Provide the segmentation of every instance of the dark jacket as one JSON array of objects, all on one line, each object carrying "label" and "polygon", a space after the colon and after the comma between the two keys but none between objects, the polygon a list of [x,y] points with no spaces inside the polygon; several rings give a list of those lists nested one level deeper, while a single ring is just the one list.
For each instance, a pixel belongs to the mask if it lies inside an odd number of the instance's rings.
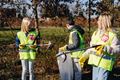
[{"label": "dark jacket", "polygon": [[[67,49],[68,50],[73,50],[78,49],[80,45],[80,41],[81,41],[78,33],[76,32],[75,31],[72,35],[72,38],[73,44],[68,44]],[[71,28],[70,32],[74,30],[77,30],[82,36],[84,34],[84,30],[79,26],[78,25],[74,25],[72,29]]]}]

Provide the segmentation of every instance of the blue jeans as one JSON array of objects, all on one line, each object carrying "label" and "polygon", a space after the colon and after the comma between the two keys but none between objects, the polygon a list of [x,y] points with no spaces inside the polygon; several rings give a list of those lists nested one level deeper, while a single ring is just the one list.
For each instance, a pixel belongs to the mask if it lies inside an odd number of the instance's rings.
[{"label": "blue jeans", "polygon": [[92,78],[92,80],[107,80],[108,78],[109,71],[99,67],[93,67]]},{"label": "blue jeans", "polygon": [[34,61],[32,60],[21,60],[22,68],[22,73],[21,80],[26,80],[27,75],[27,71],[29,74],[29,80],[34,80],[33,65]]}]

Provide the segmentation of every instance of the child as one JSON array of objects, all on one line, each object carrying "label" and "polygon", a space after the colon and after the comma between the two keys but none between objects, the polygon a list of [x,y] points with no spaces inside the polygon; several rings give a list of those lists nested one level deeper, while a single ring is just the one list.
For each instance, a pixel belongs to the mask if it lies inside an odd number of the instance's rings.
[{"label": "child", "polygon": [[115,61],[114,53],[115,55],[115,53],[119,53],[120,51],[120,46],[119,41],[115,32],[114,33],[111,27],[110,29],[111,25],[111,16],[108,14],[101,14],[98,19],[98,28],[93,34],[91,38],[90,45],[91,47],[97,45],[102,45],[97,47],[98,48],[91,48],[85,51],[85,53],[83,53],[81,58],[80,59],[80,65],[84,65],[83,64],[87,58],[89,58],[88,63],[89,64],[93,66],[92,79],[93,80],[106,80],[108,79],[109,71],[112,71],[113,65]]},{"label": "child", "polygon": [[33,65],[36,57],[36,53],[37,47],[38,44],[36,44],[36,40],[39,40],[39,38],[36,31],[34,30],[29,30],[31,29],[30,24],[31,24],[31,20],[27,17],[23,18],[21,25],[21,31],[17,32],[16,43],[16,45],[19,49],[19,54],[22,66],[22,74],[21,78],[22,80],[26,80],[27,71],[29,74],[29,80],[34,80],[34,78]]}]

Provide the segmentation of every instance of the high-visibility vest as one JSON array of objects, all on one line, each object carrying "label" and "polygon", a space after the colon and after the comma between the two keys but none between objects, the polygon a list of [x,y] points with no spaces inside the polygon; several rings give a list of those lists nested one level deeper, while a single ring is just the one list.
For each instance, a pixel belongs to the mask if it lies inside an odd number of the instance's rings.
[{"label": "high-visibility vest", "polygon": [[[77,32],[78,36],[79,34],[80,41],[79,48],[76,49],[83,49],[85,46],[83,36],[80,34],[81,33],[76,30],[74,30],[70,32],[69,39],[69,44],[73,44],[72,38],[72,34],[75,32]],[[81,53],[84,53],[84,50],[79,50],[81,51],[75,51],[71,53],[71,57],[74,58],[81,58],[79,57],[83,54]]]},{"label": "high-visibility vest", "polygon": [[27,46],[23,49],[19,49],[20,60],[21,59],[35,59],[36,57],[36,49],[30,49],[29,47],[30,45],[34,45],[36,43],[33,44],[34,41],[37,35],[37,33],[35,31],[31,32],[30,31],[27,37],[26,34],[23,32],[21,31],[17,33],[18,39],[20,40],[20,44],[23,44]]},{"label": "high-visibility vest", "polygon": [[[99,56],[95,54],[93,54],[91,53],[89,57],[88,64],[100,67],[106,70],[111,71],[113,67],[115,60],[115,56],[110,54],[110,53],[105,52],[104,54],[103,52],[103,56],[99,55]],[[97,35],[96,37],[96,30],[93,34],[92,38],[92,42],[90,43],[94,44],[107,45],[109,45],[110,46],[114,37],[117,36],[112,32],[108,32],[107,34],[103,34],[103,36],[101,36],[101,37]],[[101,39],[106,38],[107,40],[108,41],[104,41]]]}]

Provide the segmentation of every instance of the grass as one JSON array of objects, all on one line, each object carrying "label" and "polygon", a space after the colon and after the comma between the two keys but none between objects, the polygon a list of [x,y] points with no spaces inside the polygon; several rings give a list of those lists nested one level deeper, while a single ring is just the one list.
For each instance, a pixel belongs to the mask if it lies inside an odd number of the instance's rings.
[{"label": "grass", "polygon": [[[39,80],[59,80],[59,75],[57,63],[56,58],[55,56],[58,50],[58,48],[64,45],[68,42],[68,32],[65,28],[61,27],[49,27],[45,28],[40,28],[41,36],[44,42],[46,42],[51,41],[54,45],[52,49],[48,50],[40,48],[40,52],[37,56],[35,64],[35,69],[36,79]],[[0,76],[0,80],[20,80],[21,70],[21,65],[18,54],[14,49],[10,48],[5,45],[6,46],[1,46],[3,47],[0,53],[1,58],[0,59],[0,72],[1,72]],[[10,43],[14,43],[16,34],[19,30],[1,30],[0,33],[0,44],[5,44],[9,45]],[[88,37],[89,39],[88,29],[85,29],[86,33],[85,34],[86,42],[89,43]],[[86,79],[86,77],[90,78],[86,75],[92,76],[91,75],[89,72],[88,74],[84,74],[84,80],[92,80],[90,79]],[[118,75],[120,74],[115,71],[111,73],[114,78],[115,76],[113,75]],[[120,28],[116,28],[118,36],[120,36],[120,32],[119,34]],[[51,79],[48,79],[46,78],[50,76]],[[91,29],[91,33],[92,33],[94,29]],[[119,78],[115,79],[111,78],[113,79],[111,80],[116,80]],[[88,69],[86,68],[85,68],[86,70]],[[117,71],[119,71],[118,69]],[[15,73],[17,74],[14,74]]]},{"label": "grass", "polygon": [[[40,48],[40,52],[37,56],[35,67],[35,71],[37,78],[39,78],[38,80],[41,78],[39,77],[46,78],[44,77],[48,75],[47,74],[51,75],[52,76],[56,76],[57,74],[57,77],[54,78],[58,78],[60,76],[58,76],[58,72],[56,60],[55,54],[57,53],[59,47],[65,45],[65,44],[68,40],[67,41],[68,37],[68,33],[66,29],[61,27],[50,27],[48,28],[42,28],[40,29],[41,35],[41,36],[43,40],[42,43],[43,41],[46,42],[51,41],[54,45],[54,46],[51,50],[41,49]],[[7,80],[6,77],[9,79],[18,80],[15,78],[20,78],[21,72],[20,74],[21,70],[21,65],[18,63],[20,63],[18,55],[19,54],[14,51],[14,50],[7,48],[9,47],[4,47],[6,48],[1,48],[3,49],[0,56],[2,57],[0,61],[3,61],[3,60],[5,56],[7,59],[6,61],[5,59],[4,62],[0,62],[0,65],[5,65],[1,67],[0,68],[0,72],[1,70],[2,74],[0,74],[1,80],[3,80],[1,79]],[[20,30],[12,30],[12,33],[11,30],[1,30],[0,33],[0,44],[5,44],[9,45],[10,43],[14,43],[15,39],[16,33]],[[45,72],[42,73],[42,76],[40,71],[42,70],[43,67],[43,72],[45,69]],[[11,69],[12,66],[15,70]],[[59,80],[57,79],[52,79],[53,80]],[[44,79],[42,79],[40,80],[46,80]],[[50,79],[46,79],[47,80],[51,80]],[[6,70],[7,72],[7,73],[5,72]],[[15,72],[16,74],[13,73]],[[13,36],[14,34],[15,36]],[[4,52],[4,56],[3,54]],[[47,65],[46,63],[47,61]],[[55,74],[54,72],[55,70]],[[11,60],[12,59],[14,60]],[[11,62],[12,61],[14,62]]]},{"label": "grass", "polygon": [[9,30],[10,31],[6,30],[8,31],[0,31],[0,44],[7,43],[5,42],[9,43],[13,42],[17,31],[13,31]]},{"label": "grass", "polygon": [[[48,28],[42,28],[40,29],[41,37],[46,40],[48,39],[49,40],[54,40],[55,42],[54,38],[54,36],[56,40],[57,36],[62,37],[62,36],[66,36],[67,34],[67,30],[65,28],[57,27],[50,27]],[[15,41],[16,33],[20,30],[10,30],[6,29],[8,30],[1,30],[0,33],[0,44],[6,42],[12,42],[10,41],[14,42]]]},{"label": "grass", "polygon": [[[54,43],[58,42],[62,43],[66,43],[68,40],[68,35],[69,33],[67,29],[63,27],[41,27],[40,30],[41,36],[42,38],[45,42],[50,41],[54,42]],[[14,43],[15,41],[16,34],[19,30],[20,29],[15,30],[11,30],[8,29],[4,30],[0,30],[0,44],[8,42],[6,43]],[[89,41],[87,39],[90,38],[90,34],[91,36],[94,30],[94,28],[91,28],[91,30],[89,34],[89,29],[88,28],[84,28],[85,32],[85,37],[87,41]],[[119,34],[120,28],[115,28],[115,32],[117,33],[119,38],[120,38],[120,32]]]}]

